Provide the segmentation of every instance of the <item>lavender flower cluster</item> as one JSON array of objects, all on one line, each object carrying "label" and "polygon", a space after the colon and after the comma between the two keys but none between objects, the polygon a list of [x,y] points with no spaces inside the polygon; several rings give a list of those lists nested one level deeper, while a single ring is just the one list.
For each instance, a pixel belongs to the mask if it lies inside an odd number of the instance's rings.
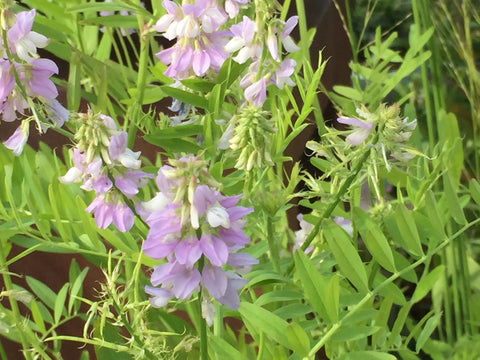
[{"label": "lavender flower cluster", "polygon": [[[60,128],[68,119],[69,113],[56,99],[58,92],[54,84],[50,79],[52,75],[58,73],[58,66],[51,60],[38,57],[37,48],[44,48],[50,42],[46,37],[36,32],[32,31],[32,27],[36,13],[35,10],[26,11],[14,14],[8,10],[2,10],[2,17],[4,22],[2,31],[7,33],[0,42],[0,50],[3,55],[0,59],[0,111],[3,121],[11,122],[17,119],[17,113],[24,114],[26,110],[33,107],[32,98],[43,103],[47,118]],[[5,146],[13,151],[15,155],[20,155],[28,139],[29,131],[29,123],[33,117],[29,117],[19,126],[11,137],[4,142]],[[45,131],[45,124],[35,117],[40,131]]]},{"label": "lavender flower cluster", "polygon": [[294,82],[290,78],[294,71],[296,63],[293,59],[281,60],[281,52],[278,45],[279,41],[287,52],[293,52],[299,49],[294,43],[290,35],[298,21],[298,17],[294,16],[284,22],[277,19],[270,20],[267,13],[263,19],[252,20],[245,15],[240,23],[232,25],[229,29],[222,29],[229,17],[233,18],[238,15],[240,7],[246,5],[250,0],[229,0],[225,2],[225,8],[221,7],[216,0],[196,0],[194,4],[186,2],[180,6],[170,0],[164,0],[162,3],[167,13],[158,20],[153,28],[169,40],[177,39],[175,45],[155,54],[161,62],[168,66],[165,75],[179,81],[193,75],[202,76],[208,74],[210,70],[217,72],[227,58],[236,53],[231,59],[241,64],[251,60],[248,73],[241,79],[240,87],[244,89],[244,97],[250,103],[256,106],[260,106],[265,102],[267,83],[272,82],[281,90],[285,84],[293,86]]},{"label": "lavender flower cluster", "polygon": [[[157,175],[156,182],[160,191],[150,202],[140,205],[139,212],[143,214],[150,229],[143,247],[143,253],[155,259],[167,259],[166,263],[156,266],[152,274],[151,281],[155,287],[147,286],[145,291],[153,296],[150,300],[153,306],[158,307],[166,305],[171,298],[189,299],[194,291],[204,290],[204,317],[211,320],[210,296],[232,309],[237,309],[239,305],[239,297],[237,292],[248,281],[237,275],[247,273],[257,260],[248,254],[236,251],[245,247],[249,242],[243,231],[246,222],[243,218],[254,210],[236,205],[242,196],[225,197],[216,189],[217,183],[208,174],[207,163],[191,155],[177,160],[171,160],[169,165],[162,166]],[[235,271],[230,270],[224,271],[223,266],[228,266]]]},{"label": "lavender flower cluster", "polygon": [[134,213],[124,199],[133,199],[141,187],[145,186],[153,175],[139,170],[141,163],[139,159],[140,152],[134,152],[127,147],[127,133],[117,129],[115,122],[112,118],[101,114],[96,116],[90,112],[82,115],[80,121],[82,125],[76,135],[77,145],[73,150],[73,158],[74,166],[68,170],[66,174],[58,179],[64,184],[83,182],[81,186],[83,190],[95,192],[95,198],[85,210],[89,212],[93,212],[97,226],[102,229],[108,227],[112,222],[119,230],[124,232],[130,230],[134,223]]}]

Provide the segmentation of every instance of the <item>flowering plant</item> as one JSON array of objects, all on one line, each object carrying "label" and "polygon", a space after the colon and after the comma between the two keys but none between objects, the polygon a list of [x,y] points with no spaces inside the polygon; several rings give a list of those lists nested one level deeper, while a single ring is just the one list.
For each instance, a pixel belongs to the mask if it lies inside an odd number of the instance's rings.
[{"label": "flowering plant", "polygon": [[[0,264],[3,282],[0,309],[0,358],[53,359],[69,358],[92,359],[316,359],[408,359],[426,355],[438,359],[480,355],[478,315],[474,310],[479,302],[477,225],[480,201],[477,96],[480,88],[473,49],[478,43],[478,14],[468,17],[469,2],[462,0],[463,22],[453,17],[448,20],[461,41],[462,57],[471,76],[465,80],[457,70],[465,65],[444,48],[452,74],[441,74],[440,45],[432,35],[440,15],[428,12],[427,0],[409,0],[412,27],[402,34],[403,48],[396,47],[397,32],[382,33],[379,26],[369,42],[361,37],[370,33],[366,19],[358,29],[358,13],[374,14],[370,3],[333,2],[249,0],[114,0],[93,2],[85,0],[1,2],[0,110],[2,133],[0,151]],[[332,48],[319,46],[323,28],[309,29],[311,16],[323,15],[321,4],[331,4],[323,23],[337,19],[339,48],[342,38],[353,56],[348,68],[341,69],[342,58],[325,56]],[[466,95],[458,103],[471,105],[470,132],[462,129],[461,114],[448,101],[451,90],[442,86],[446,78]],[[349,80],[328,82],[328,75],[342,69]],[[446,15],[451,10],[445,0],[436,0]]]}]

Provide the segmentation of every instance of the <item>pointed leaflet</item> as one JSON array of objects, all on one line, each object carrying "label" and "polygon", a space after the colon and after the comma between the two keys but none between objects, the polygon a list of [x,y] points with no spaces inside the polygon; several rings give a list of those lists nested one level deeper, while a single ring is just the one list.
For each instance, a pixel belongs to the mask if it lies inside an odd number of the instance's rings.
[{"label": "pointed leaflet", "polygon": [[344,276],[360,291],[368,292],[368,280],[365,267],[355,247],[353,246],[352,241],[348,234],[338,225],[331,220],[327,220],[322,223],[323,232],[328,244],[334,255],[340,269]]},{"label": "pointed leaflet", "polygon": [[338,310],[332,311],[328,311],[331,309],[327,309],[327,285],[327,279],[324,278],[313,265],[311,260],[299,249],[294,252],[295,266],[307,299],[312,306],[321,318],[325,319],[326,323],[332,323],[336,321],[334,314],[338,313]]},{"label": "pointed leaflet", "polygon": [[398,204],[394,212],[395,214],[394,216],[396,224],[398,227],[398,235],[401,239],[405,246],[405,250],[416,256],[423,256],[423,251],[421,241],[418,232],[414,218],[410,210],[408,210],[404,204]]},{"label": "pointed leaflet", "polygon": [[353,212],[354,214],[354,220],[355,226],[360,233],[369,251],[375,260],[383,267],[387,270],[393,273],[396,272],[395,264],[391,248],[385,236],[375,221],[368,216],[368,214],[359,208],[355,208]]},{"label": "pointed leaflet", "polygon": [[254,304],[243,302],[242,301],[238,310],[242,317],[246,321],[247,327],[249,323],[251,332],[254,328],[257,333],[263,333],[285,347],[291,348],[287,336],[287,329],[288,323],[276,315],[265,309]]}]

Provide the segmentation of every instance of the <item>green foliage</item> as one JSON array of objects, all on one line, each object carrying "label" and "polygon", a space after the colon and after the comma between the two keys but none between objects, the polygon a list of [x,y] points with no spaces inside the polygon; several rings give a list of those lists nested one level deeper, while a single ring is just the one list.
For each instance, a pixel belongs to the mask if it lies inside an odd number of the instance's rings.
[{"label": "green foliage", "polygon": [[[431,14],[424,0],[394,2],[359,1],[345,19],[353,48],[352,85],[335,85],[329,96],[341,116],[359,117],[357,109],[378,117],[367,140],[353,146],[344,140],[356,129],[326,126],[318,99],[325,61],[310,65],[307,47],[290,56],[296,60],[295,90],[268,85],[269,95],[261,112],[239,111],[244,95],[238,84],[249,66],[227,59],[216,76],[186,79],[177,85],[164,75],[165,67],[150,56],[159,50],[152,31],[142,32],[164,12],[158,2],[152,3],[154,14],[143,8],[138,1],[116,0],[111,2],[26,0],[14,6],[16,12],[27,6],[39,9],[34,29],[51,39],[46,51],[70,64],[64,80],[54,80],[66,90],[67,108],[76,112],[86,100],[94,111],[113,116],[129,134],[129,147],[138,141],[137,132],[159,152],[150,158],[148,171],[155,172],[163,156],[176,157],[190,153],[210,162],[210,171],[227,195],[243,194],[243,205],[255,208],[245,230],[254,243],[246,250],[261,262],[248,273],[238,312],[216,303],[214,324],[206,330],[197,300],[171,302],[163,309],[152,309],[144,292],[149,268],[162,263],[141,254],[141,244],[149,230],[139,217],[131,231],[123,233],[111,228],[99,229],[85,208],[93,198],[74,185],[62,185],[57,179],[68,167],[43,143],[36,152],[27,146],[21,157],[13,157],[8,150],[0,146],[0,267],[5,287],[0,295],[9,301],[1,304],[0,330],[5,337],[20,344],[27,358],[60,359],[61,342],[71,341],[92,346],[98,359],[198,359],[207,343],[210,359],[315,359],[321,351],[330,359],[412,359],[429,356],[435,359],[458,359],[479,354],[480,294],[478,235],[480,200],[478,137],[478,76],[472,51],[478,16],[468,17],[469,0],[455,8],[465,19],[449,17],[450,27],[461,35],[450,37],[442,30],[443,46],[449,38],[465,59],[470,80],[461,75],[465,67],[456,60],[447,64],[459,87],[445,90],[439,54],[443,52],[453,61],[452,50],[439,50],[434,36],[439,28],[437,13]],[[39,251],[65,256],[78,253],[90,266],[82,268],[72,259],[67,281],[54,290],[36,278],[41,274],[26,274],[26,288],[18,286],[9,266]],[[314,122],[322,139],[306,143],[316,173],[303,171],[286,149]],[[171,97],[196,109],[186,122],[174,127],[166,114],[145,107]],[[466,117],[447,101],[450,91],[463,92],[470,107],[470,141],[462,141],[466,134],[461,122]],[[92,299],[85,296],[84,282],[91,268],[101,269],[105,278],[97,279],[98,296]],[[286,211],[297,210],[293,198],[310,213],[304,214],[301,231],[293,232]],[[302,45],[311,43],[315,32],[307,30],[302,0],[297,0]],[[75,337],[60,333],[61,326],[76,318],[84,321],[83,336]],[[242,131],[241,148],[218,147],[230,124],[234,126],[232,139]],[[403,116],[387,122],[391,108],[420,124],[412,135],[403,131]],[[385,15],[401,9],[400,26],[385,33]],[[400,160],[386,141],[388,131],[406,156]],[[119,29],[127,27],[141,32],[140,44]],[[153,181],[139,196],[147,201],[157,190]],[[130,15],[99,16],[99,11],[131,11]],[[361,7],[367,7],[363,25],[358,23]],[[449,5],[439,0],[441,10],[448,14]],[[65,163],[71,163],[70,153],[64,148]],[[13,256],[12,245],[21,249]]]}]

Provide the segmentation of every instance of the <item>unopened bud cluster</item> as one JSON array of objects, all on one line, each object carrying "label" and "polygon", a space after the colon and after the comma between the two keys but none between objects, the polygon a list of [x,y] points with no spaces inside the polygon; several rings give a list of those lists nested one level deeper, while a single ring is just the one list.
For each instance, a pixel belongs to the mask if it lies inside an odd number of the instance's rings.
[{"label": "unopened bud cluster", "polygon": [[238,159],[235,165],[236,169],[243,169],[248,171],[256,167],[261,167],[266,165],[271,166],[273,162],[270,154],[271,136],[275,131],[272,120],[268,118],[268,113],[260,108],[253,106],[246,106],[232,120],[234,124],[234,134],[230,141],[230,148],[238,155]]}]

